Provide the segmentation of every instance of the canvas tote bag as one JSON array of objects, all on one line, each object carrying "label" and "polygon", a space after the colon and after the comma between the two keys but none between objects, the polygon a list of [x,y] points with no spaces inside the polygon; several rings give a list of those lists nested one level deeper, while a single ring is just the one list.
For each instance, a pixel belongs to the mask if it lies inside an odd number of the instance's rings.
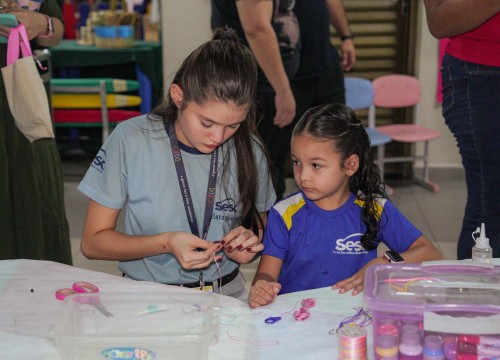
[{"label": "canvas tote bag", "polygon": [[[9,107],[14,118],[16,126],[30,142],[34,141],[41,138],[54,138],[51,118],[47,95],[43,82],[38,72],[31,49],[26,31],[23,24],[20,24],[16,27],[11,29],[8,40],[7,55],[7,66],[1,69],[4,81]],[[20,58],[20,48],[22,55]],[[20,43],[20,36],[22,40]]]}]

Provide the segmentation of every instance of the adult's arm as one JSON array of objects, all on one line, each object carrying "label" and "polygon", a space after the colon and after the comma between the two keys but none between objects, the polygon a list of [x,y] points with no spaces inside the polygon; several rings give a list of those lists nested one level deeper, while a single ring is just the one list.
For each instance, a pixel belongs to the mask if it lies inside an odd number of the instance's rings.
[{"label": "adult's arm", "polygon": [[500,11],[500,0],[477,0],[473,1],[467,0],[424,0],[428,26],[431,33],[437,38],[441,38],[452,37],[472,30],[478,27]]},{"label": "adult's arm", "polygon": [[275,125],[283,127],[291,123],[295,115],[296,105],[286,73],[282,61],[277,37],[271,23],[273,11],[273,2],[270,0],[237,0],[236,4],[239,17],[243,29],[248,43],[259,65],[275,92],[275,96],[276,114],[274,120]]},{"label": "adult's arm", "polygon": [[[50,35],[48,31],[48,25],[47,16],[38,12],[26,11],[12,13],[18,18],[18,21],[24,24],[27,30],[28,36],[30,40],[36,37],[38,43],[42,46],[54,46],[60,43],[64,32],[64,26],[62,22],[55,17],[50,17],[53,22],[53,28],[54,32]],[[49,37],[43,37],[49,35]]]},{"label": "adult's arm", "polygon": [[[60,43],[64,32],[64,26],[62,22],[55,17],[51,17],[54,25],[54,31],[50,37],[43,38],[44,35],[48,35],[48,21],[46,15],[36,12],[25,10],[17,11],[12,13],[17,19],[21,23],[25,26],[29,40],[36,38],[39,44],[44,47],[54,46]],[[10,32],[10,28],[2,26],[0,29],[0,36],[8,37]]]},{"label": "adult's arm", "polygon": [[[339,37],[352,35],[346,15],[342,0],[326,0],[328,10],[331,23]],[[344,71],[350,71],[356,63],[356,53],[354,43],[352,38],[341,41],[340,48],[342,56],[342,67]]]},{"label": "adult's arm", "polygon": [[[90,199],[88,206],[80,247],[83,255],[90,259],[115,260],[133,260],[166,253],[171,253],[176,257],[183,268],[190,269],[206,268],[213,261],[219,260],[222,256],[214,256],[215,251],[220,250],[220,245],[203,240],[189,233],[183,232],[166,232],[152,235],[134,236],[122,233],[115,230],[120,210],[106,207]],[[194,251],[202,248],[206,251]]]}]

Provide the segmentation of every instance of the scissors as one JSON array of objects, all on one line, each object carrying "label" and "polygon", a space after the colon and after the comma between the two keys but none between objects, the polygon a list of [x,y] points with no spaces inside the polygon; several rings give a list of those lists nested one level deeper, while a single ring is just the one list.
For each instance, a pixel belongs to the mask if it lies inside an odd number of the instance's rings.
[{"label": "scissors", "polygon": [[[55,296],[58,300],[63,300],[70,295],[81,293],[98,293],[99,291],[98,287],[91,283],[85,282],[76,282],[72,284],[72,288],[66,288],[60,289],[56,291]],[[114,316],[100,303],[98,296],[92,296],[82,301],[94,306],[104,315],[108,317]]]}]

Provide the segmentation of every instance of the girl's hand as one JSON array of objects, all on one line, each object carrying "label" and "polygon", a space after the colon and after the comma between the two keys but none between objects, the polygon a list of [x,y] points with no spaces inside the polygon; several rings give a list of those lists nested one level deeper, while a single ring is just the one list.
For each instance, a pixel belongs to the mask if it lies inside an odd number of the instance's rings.
[{"label": "girl's hand", "polygon": [[338,282],[331,287],[334,289],[340,289],[338,293],[343,294],[352,289],[352,296],[357,295],[364,290],[364,282],[365,272],[368,267],[372,265],[379,264],[383,264],[387,263],[383,257],[379,257],[371,260],[366,264],[356,273],[352,276],[348,278]]},{"label": "girl's hand", "polygon": [[261,306],[274,302],[278,294],[281,289],[281,285],[276,282],[271,282],[264,280],[257,280],[251,287],[248,299],[248,303],[251,308],[255,308]]},{"label": "girl's hand", "polygon": [[332,286],[333,289],[340,289],[338,293],[342,294],[352,289],[352,295],[357,295],[364,290],[364,270],[362,269],[352,276],[337,283]]},{"label": "girl's hand", "polygon": [[169,245],[170,251],[180,263],[181,267],[187,270],[194,269],[200,269],[208,267],[212,262],[221,260],[222,256],[214,254],[221,249],[222,244],[209,242],[191,234],[184,232],[176,232],[174,233],[170,233]]},{"label": "girl's hand", "polygon": [[226,256],[232,260],[242,264],[248,263],[254,258],[256,254],[264,249],[264,247],[257,236],[252,231],[241,226],[240,226],[230,231],[221,241],[221,244],[224,245],[224,249]]}]

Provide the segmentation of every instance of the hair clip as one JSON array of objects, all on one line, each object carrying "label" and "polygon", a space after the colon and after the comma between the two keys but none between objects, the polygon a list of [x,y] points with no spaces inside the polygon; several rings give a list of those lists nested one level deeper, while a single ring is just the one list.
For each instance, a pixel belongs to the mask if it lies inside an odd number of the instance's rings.
[{"label": "hair clip", "polygon": [[269,317],[265,319],[265,323],[270,324],[274,324],[274,323],[279,321],[280,319],[281,321],[281,317],[279,316],[275,317]]}]

